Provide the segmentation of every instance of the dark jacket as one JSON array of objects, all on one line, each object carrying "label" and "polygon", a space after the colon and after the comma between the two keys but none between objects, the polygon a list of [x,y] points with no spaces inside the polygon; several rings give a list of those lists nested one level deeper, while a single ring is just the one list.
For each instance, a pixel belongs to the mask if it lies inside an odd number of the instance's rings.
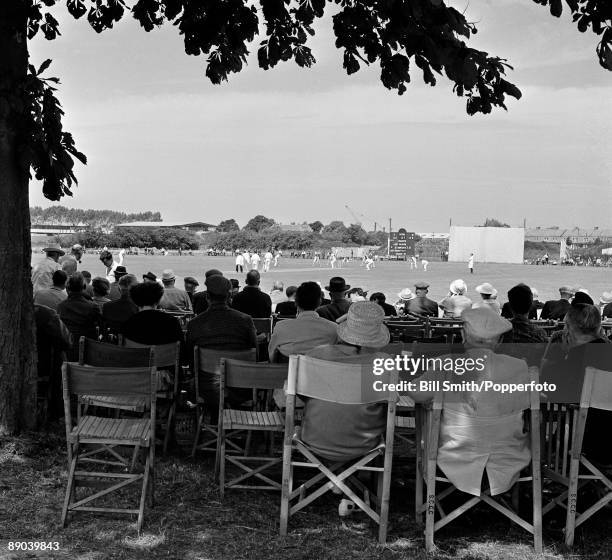
[{"label": "dark jacket", "polygon": [[334,301],[326,305],[323,305],[315,310],[322,317],[328,320],[335,322],[338,318],[347,313],[349,308],[351,304],[350,300],[345,298]]},{"label": "dark jacket", "polygon": [[193,296],[192,303],[194,314],[198,315],[204,312],[208,307],[208,300],[206,294],[207,294],[206,290],[201,292],[196,292]]},{"label": "dark jacket", "polygon": [[125,338],[141,344],[152,345],[160,345],[180,341],[184,339],[182,330],[178,319],[170,314],[157,310],[142,310],[133,315],[124,322],[121,328],[121,332]]},{"label": "dark jacket", "polygon": [[281,302],[277,304],[276,309],[276,314],[284,316],[295,316],[297,313],[297,307],[295,301],[284,301],[286,302]]},{"label": "dark jacket", "polygon": [[[531,305],[528,315],[529,320],[537,320],[537,310],[543,308],[544,304],[538,301],[537,302],[533,301],[535,302]],[[502,317],[510,320],[514,317],[509,302],[505,302],[502,307],[501,312]]]},{"label": "dark jacket", "polygon": [[138,312],[138,308],[130,298],[128,293],[123,293],[120,299],[116,301],[112,301],[103,305],[102,312],[102,318],[106,327],[117,333],[121,331],[122,325],[130,318]]},{"label": "dark jacket", "polygon": [[434,301],[426,297],[417,296],[417,297],[405,303],[405,307],[406,313],[414,314],[421,316],[438,317],[438,304]]},{"label": "dark jacket", "polygon": [[97,332],[96,327],[101,326],[101,316],[98,307],[81,293],[69,293],[68,298],[59,304],[57,310],[59,316],[71,333],[74,341],[73,350],[68,359],[74,359],[78,348],[78,340],[82,336],[93,339],[97,339]]},{"label": "dark jacket", "polygon": [[545,303],[543,309],[542,307],[541,319],[547,319],[562,320],[569,309],[571,305],[569,301],[564,299],[558,300],[550,300]]},{"label": "dark jacket", "polygon": [[263,318],[271,316],[272,303],[269,295],[263,292],[257,286],[245,286],[242,291],[234,296],[231,304],[232,308],[255,318]]}]

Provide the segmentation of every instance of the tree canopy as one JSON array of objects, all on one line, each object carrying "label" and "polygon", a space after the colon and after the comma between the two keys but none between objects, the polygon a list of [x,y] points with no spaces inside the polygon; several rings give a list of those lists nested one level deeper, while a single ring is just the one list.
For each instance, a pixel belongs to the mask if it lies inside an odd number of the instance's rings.
[{"label": "tree canopy", "polygon": [[262,215],[257,215],[249,220],[245,226],[244,230],[257,232],[261,232],[265,229],[275,225],[275,221]]},{"label": "tree canopy", "polygon": [[216,230],[220,232],[226,232],[239,231],[240,227],[234,218],[230,218],[222,221],[217,225]]}]

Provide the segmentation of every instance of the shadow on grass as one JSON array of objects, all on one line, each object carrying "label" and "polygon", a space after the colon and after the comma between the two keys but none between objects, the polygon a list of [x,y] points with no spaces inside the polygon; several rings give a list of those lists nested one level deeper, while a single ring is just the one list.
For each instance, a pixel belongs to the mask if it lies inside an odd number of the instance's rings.
[{"label": "shadow on grass", "polygon": [[[156,460],[156,507],[146,510],[144,533],[137,535],[135,517],[87,514],[72,515],[65,530],[59,523],[67,475],[65,443],[62,430],[58,428],[20,438],[0,438],[0,560],[31,558],[88,560],[159,559],[211,560],[238,559],[261,560],[270,558],[356,560],[373,558],[447,560],[455,557],[463,560],[608,559],[612,557],[612,516],[607,512],[595,517],[579,532],[573,554],[562,552],[560,525],[545,525],[545,554],[539,557],[533,553],[530,536],[496,513],[482,507],[452,523],[436,535],[437,553],[428,556],[424,553],[422,531],[414,524],[412,485],[408,477],[409,468],[398,473],[398,484],[393,486],[388,544],[383,547],[377,545],[375,528],[364,514],[340,519],[337,514],[338,498],[328,494],[318,503],[291,517],[288,538],[278,536],[279,496],[275,493],[231,491],[222,502],[212,475],[212,459],[200,457],[194,461],[182,454]],[[58,542],[60,551],[26,554],[7,551],[8,540]]]}]

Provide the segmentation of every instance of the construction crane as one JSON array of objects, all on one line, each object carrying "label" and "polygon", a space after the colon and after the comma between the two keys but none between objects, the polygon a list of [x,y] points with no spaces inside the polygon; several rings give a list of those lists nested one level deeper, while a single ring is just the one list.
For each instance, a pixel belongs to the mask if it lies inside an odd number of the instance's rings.
[{"label": "construction crane", "polygon": [[363,214],[357,215],[351,208],[348,204],[345,204],[345,207],[351,215],[355,221],[356,225],[362,226],[362,222],[363,218],[368,220],[374,224],[374,231],[378,230],[377,229],[377,222],[375,221]]}]

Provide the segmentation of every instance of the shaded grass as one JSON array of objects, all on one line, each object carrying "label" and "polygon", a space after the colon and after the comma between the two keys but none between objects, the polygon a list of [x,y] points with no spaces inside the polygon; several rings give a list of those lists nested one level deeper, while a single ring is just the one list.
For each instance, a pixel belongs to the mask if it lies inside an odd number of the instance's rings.
[{"label": "shaded grass", "polygon": [[[286,558],[291,559],[415,559],[512,560],[535,559],[529,535],[487,508],[481,508],[452,523],[437,535],[438,553],[428,556],[423,551],[422,529],[415,527],[413,515],[413,485],[407,474],[413,469],[401,469],[394,478],[388,544],[384,547],[377,545],[375,528],[363,514],[340,520],[337,514],[337,497],[330,495],[292,518],[288,538],[278,536],[279,494],[230,491],[222,502],[213,479],[211,459],[199,457],[196,462],[181,454],[157,460],[156,508],[147,509],[142,536],[137,536],[135,517],[84,514],[72,515],[67,529],[61,528],[59,522],[67,473],[64,437],[59,427],[55,431],[31,434],[27,437],[0,439],[0,559],[47,558],[86,560],[118,559],[174,559],[201,560]],[[563,552],[561,545],[561,519],[545,524],[545,553],[541,559],[608,559],[612,557],[612,517],[608,512],[596,516],[578,533],[574,553]],[[58,552],[12,553],[7,550],[7,540],[60,542]]]}]

